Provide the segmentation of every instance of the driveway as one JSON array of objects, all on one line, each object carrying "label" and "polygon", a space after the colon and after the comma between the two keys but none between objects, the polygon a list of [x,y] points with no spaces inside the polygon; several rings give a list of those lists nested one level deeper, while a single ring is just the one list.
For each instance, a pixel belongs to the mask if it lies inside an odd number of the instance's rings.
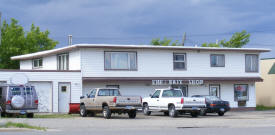
[{"label": "driveway", "polygon": [[99,134],[107,135],[114,134],[125,135],[156,134],[161,135],[174,134],[193,134],[191,135],[202,134],[211,135],[220,134],[231,135],[246,134],[257,135],[255,134],[274,135],[275,133],[275,111],[252,111],[248,112],[228,112],[222,117],[215,115],[202,116],[197,118],[193,118],[188,115],[184,115],[177,118],[171,118],[163,115],[159,113],[154,113],[150,116],[145,116],[139,113],[136,119],[128,119],[127,115],[113,115],[112,119],[103,119],[101,115],[97,115],[96,117],[89,117],[81,118],[83,117],[63,118],[45,118],[37,119],[15,118],[5,118],[0,120],[2,123],[8,121],[26,123],[37,126],[47,127],[49,131],[32,131],[14,132],[12,131],[8,132],[4,132],[0,130],[0,134],[15,135],[26,134],[30,135],[45,134],[67,135],[80,134],[84,135]]}]

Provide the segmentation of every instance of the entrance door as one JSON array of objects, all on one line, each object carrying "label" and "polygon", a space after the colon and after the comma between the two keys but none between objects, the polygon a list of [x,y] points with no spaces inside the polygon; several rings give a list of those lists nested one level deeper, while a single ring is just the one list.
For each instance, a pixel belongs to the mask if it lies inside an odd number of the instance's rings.
[{"label": "entrance door", "polygon": [[209,87],[209,95],[211,96],[215,96],[220,97],[220,85],[216,85],[210,84]]},{"label": "entrance door", "polygon": [[58,97],[59,101],[58,99],[58,111],[61,112],[69,112],[70,95],[70,90],[71,88],[70,83],[59,83],[59,88],[58,93],[59,91]]},{"label": "entrance door", "polygon": [[172,85],[172,88],[177,89],[181,89],[184,97],[188,97],[188,85]]}]

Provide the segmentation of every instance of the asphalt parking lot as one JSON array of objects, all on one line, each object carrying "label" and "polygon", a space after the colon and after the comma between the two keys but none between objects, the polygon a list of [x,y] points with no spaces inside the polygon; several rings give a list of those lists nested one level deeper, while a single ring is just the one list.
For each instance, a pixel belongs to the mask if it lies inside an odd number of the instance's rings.
[{"label": "asphalt parking lot", "polygon": [[128,119],[128,115],[113,115],[112,119],[104,119],[100,114],[95,117],[89,117],[81,118],[83,117],[63,118],[36,118],[32,119],[22,118],[4,118],[0,119],[0,123],[9,122],[7,121],[26,123],[47,128],[47,131],[42,131],[26,130],[16,131],[10,130],[6,131],[0,130],[0,135],[19,135],[23,134],[34,135],[43,135],[47,134],[62,135],[69,135],[80,134],[84,135],[99,134],[107,135],[112,134],[125,135],[156,134],[161,135],[174,134],[188,134],[197,135],[201,134],[212,135],[218,134],[233,135],[244,134],[255,135],[259,134],[266,135],[275,135],[275,110],[271,111],[261,111],[239,112],[228,112],[223,117],[213,114],[206,116],[201,116],[197,118],[193,118],[188,115],[183,115],[176,118],[171,118],[158,113],[153,113],[152,116],[145,116],[139,113],[136,119]]}]

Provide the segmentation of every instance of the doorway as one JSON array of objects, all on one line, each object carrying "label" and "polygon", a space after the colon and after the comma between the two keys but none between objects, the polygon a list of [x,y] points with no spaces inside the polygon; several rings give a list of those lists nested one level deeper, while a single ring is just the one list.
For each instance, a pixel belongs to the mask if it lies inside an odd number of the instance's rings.
[{"label": "doorway", "polygon": [[58,112],[62,112],[65,113],[69,112],[70,95],[71,87],[71,83],[67,82],[61,82],[60,84],[59,82],[58,91]]},{"label": "doorway", "polygon": [[209,87],[209,95],[211,96],[215,96],[220,97],[220,85],[218,84],[210,84]]}]

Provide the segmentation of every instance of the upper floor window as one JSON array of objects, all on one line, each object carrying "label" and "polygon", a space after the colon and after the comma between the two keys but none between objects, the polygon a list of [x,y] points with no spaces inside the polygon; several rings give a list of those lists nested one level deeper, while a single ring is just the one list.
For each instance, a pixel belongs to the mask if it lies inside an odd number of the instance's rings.
[{"label": "upper floor window", "polygon": [[135,52],[105,52],[105,70],[136,70],[137,68],[137,53]]},{"label": "upper floor window", "polygon": [[211,67],[225,67],[225,55],[223,54],[212,54],[211,53],[210,58]]},{"label": "upper floor window", "polygon": [[186,54],[184,53],[174,53],[173,60],[174,70],[186,70]]},{"label": "upper floor window", "polygon": [[63,54],[57,55],[57,66],[58,70],[69,70],[69,54],[65,53],[67,54]]},{"label": "upper floor window", "polygon": [[43,59],[41,58],[37,58],[39,59],[33,59],[33,65],[32,63],[34,70],[35,68],[39,68],[43,67]]},{"label": "upper floor window", "polygon": [[249,54],[245,55],[245,71],[248,72],[258,72],[258,64],[259,66],[258,61],[259,63],[258,59],[258,55],[254,54]]}]

